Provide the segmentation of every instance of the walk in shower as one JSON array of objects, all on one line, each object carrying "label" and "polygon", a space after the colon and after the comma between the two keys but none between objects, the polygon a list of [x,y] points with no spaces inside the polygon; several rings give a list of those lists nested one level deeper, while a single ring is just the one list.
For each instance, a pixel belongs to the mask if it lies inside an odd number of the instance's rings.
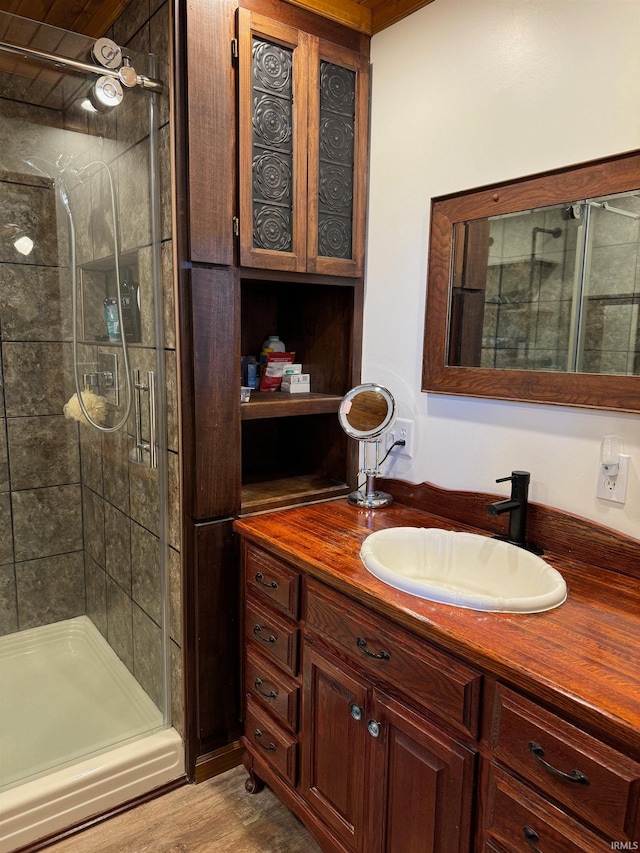
[{"label": "walk in shower", "polygon": [[110,38],[92,39],[0,12],[0,851],[13,850],[182,775],[182,744],[171,720],[168,470],[162,265],[162,211],[159,191],[158,116],[162,87],[152,55],[123,48]]}]

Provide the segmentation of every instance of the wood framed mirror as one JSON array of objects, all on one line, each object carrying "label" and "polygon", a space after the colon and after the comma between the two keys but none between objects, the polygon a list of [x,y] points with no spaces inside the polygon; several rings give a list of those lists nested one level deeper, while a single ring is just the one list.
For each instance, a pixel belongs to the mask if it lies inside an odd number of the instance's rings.
[{"label": "wood framed mirror", "polygon": [[427,392],[636,412],[640,411],[640,150],[596,161],[432,199],[422,389]]}]

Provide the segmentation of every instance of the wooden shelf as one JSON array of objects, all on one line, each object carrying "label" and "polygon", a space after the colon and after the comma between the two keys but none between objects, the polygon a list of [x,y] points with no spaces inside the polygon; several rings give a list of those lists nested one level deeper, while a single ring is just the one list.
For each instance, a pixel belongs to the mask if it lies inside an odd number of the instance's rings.
[{"label": "wooden shelf", "polygon": [[329,414],[337,413],[342,397],[334,395],[321,394],[312,392],[289,394],[281,392],[260,392],[252,391],[250,402],[241,404],[241,420],[248,420],[285,417],[300,415]]},{"label": "wooden shelf", "polygon": [[241,509],[241,514],[253,513],[288,505],[341,496],[351,491],[347,484],[321,476],[320,475],[300,475],[252,483],[243,484],[242,488]]}]

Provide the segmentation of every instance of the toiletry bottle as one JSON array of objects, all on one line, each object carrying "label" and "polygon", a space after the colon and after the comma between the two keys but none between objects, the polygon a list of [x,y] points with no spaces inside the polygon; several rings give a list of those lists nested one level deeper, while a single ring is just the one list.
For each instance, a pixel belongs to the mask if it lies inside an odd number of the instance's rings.
[{"label": "toiletry bottle", "polygon": [[139,289],[137,283],[124,280],[121,283],[121,300],[123,324],[124,333],[127,341],[136,343],[141,341],[140,307],[139,304]]},{"label": "toiletry bottle", "polygon": [[109,298],[104,300],[105,319],[109,341],[114,342],[118,342],[121,340],[119,319],[117,301],[116,299]]},{"label": "toiletry bottle", "polygon": [[260,357],[260,374],[262,377],[267,360],[267,356],[272,352],[285,352],[286,350],[285,344],[281,341],[278,335],[271,335],[263,342]]}]

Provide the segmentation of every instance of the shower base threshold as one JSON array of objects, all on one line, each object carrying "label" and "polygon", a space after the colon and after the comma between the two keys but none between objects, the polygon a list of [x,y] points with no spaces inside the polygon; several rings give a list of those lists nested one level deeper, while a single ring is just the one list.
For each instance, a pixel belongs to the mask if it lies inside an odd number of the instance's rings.
[{"label": "shower base threshold", "polygon": [[0,638],[0,853],[7,853],[181,777],[184,773],[183,741],[175,730],[163,727],[162,714],[88,618],[84,616]]}]

